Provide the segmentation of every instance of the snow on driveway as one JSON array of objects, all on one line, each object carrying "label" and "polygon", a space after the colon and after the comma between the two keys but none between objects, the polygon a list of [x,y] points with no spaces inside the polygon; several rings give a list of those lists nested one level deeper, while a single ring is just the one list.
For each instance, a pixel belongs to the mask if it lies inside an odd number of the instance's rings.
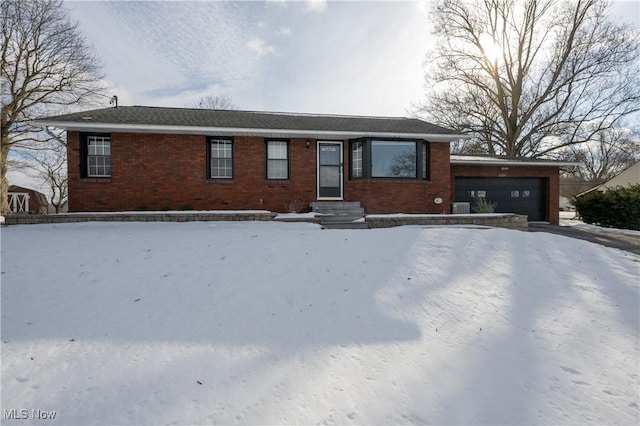
[{"label": "snow on driveway", "polygon": [[212,222],[208,223],[95,223],[13,226],[2,229],[2,412],[4,424],[44,423],[67,424],[637,424],[639,420],[640,256],[556,235],[505,230],[405,227],[370,230],[322,230],[316,225],[302,223]]}]

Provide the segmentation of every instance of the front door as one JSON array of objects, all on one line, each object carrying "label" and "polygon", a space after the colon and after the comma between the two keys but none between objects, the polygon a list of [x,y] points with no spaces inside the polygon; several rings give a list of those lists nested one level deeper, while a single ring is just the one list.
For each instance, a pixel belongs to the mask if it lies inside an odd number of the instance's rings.
[{"label": "front door", "polygon": [[342,176],[343,170],[343,157],[342,142],[318,142],[317,175],[318,195],[318,199],[328,199],[341,200],[343,197],[343,180]]}]

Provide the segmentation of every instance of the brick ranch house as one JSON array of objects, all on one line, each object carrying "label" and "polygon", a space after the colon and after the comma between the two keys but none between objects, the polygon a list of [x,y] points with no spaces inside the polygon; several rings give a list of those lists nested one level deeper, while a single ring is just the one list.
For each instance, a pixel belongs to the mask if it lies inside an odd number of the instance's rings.
[{"label": "brick ranch house", "polygon": [[449,143],[467,136],[418,119],[281,113],[132,106],[121,106],[43,118],[36,121],[37,125],[64,128],[67,132],[69,212],[153,210],[268,210],[286,213],[293,206],[305,211],[313,201],[359,201],[367,214],[406,213],[442,214],[451,212],[451,202],[460,201],[474,203],[480,196],[497,203],[496,212],[511,212],[529,215],[529,220],[541,220],[557,224],[559,220],[559,168],[563,163],[534,160],[449,155]]}]

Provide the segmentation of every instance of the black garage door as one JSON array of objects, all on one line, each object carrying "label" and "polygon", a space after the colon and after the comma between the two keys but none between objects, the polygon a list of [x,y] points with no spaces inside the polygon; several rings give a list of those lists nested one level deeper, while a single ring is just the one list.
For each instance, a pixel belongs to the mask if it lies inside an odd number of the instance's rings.
[{"label": "black garage door", "polygon": [[455,202],[470,202],[472,210],[476,200],[483,197],[493,203],[497,203],[495,211],[502,213],[513,213],[527,215],[529,221],[545,221],[544,201],[545,197],[543,179],[539,178],[490,178],[468,177],[455,177]]}]

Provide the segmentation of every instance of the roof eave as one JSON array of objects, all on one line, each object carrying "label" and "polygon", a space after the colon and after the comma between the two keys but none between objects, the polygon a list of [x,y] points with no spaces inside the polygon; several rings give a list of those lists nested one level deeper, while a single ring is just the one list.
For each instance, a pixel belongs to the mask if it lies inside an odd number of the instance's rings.
[{"label": "roof eave", "polygon": [[84,131],[150,133],[197,134],[223,136],[260,136],[283,137],[308,137],[316,139],[327,138],[336,138],[340,139],[366,137],[411,138],[428,140],[432,142],[449,142],[461,139],[469,139],[469,135],[453,134],[415,133],[393,132],[340,131],[328,130],[306,130],[284,129],[236,128],[189,126],[159,125],[147,125],[112,123],[78,122],[41,120],[35,120],[33,124],[41,126],[61,128],[70,131]]},{"label": "roof eave", "polygon": [[581,162],[553,161],[537,161],[533,160],[527,161],[502,160],[498,159],[492,160],[487,159],[477,160],[456,160],[451,157],[450,163],[453,165],[476,165],[509,166],[537,166],[560,167],[573,167],[580,166]]}]

